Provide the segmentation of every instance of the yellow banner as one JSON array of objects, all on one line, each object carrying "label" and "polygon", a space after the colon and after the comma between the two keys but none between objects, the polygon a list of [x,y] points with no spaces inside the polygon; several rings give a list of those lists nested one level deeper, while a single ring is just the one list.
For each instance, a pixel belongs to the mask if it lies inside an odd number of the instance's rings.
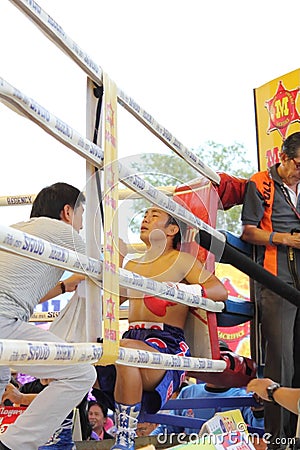
[{"label": "yellow banner", "polygon": [[117,140],[117,88],[114,82],[113,83],[105,73],[104,77],[104,126],[105,130],[104,145],[104,191],[103,195],[104,215],[104,254],[103,277],[103,356],[100,361],[101,364],[113,364],[118,357],[119,343],[119,280],[118,273],[119,263],[118,240],[118,184],[119,180],[118,165]]},{"label": "yellow banner", "polygon": [[277,78],[254,90],[256,115],[258,151],[259,170],[264,170],[278,162],[282,143],[285,138],[296,131],[300,131],[300,98],[299,94],[300,78],[300,68],[294,71]]}]

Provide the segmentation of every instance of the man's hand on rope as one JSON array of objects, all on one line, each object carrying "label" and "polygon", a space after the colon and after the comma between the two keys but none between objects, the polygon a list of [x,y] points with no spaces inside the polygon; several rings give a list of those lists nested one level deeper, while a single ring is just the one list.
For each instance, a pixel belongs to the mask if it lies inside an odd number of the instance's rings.
[{"label": "man's hand on rope", "polygon": [[78,284],[86,278],[84,275],[78,274],[73,274],[73,275],[63,281],[63,283],[65,287],[65,292],[72,292],[76,290],[78,286]]}]

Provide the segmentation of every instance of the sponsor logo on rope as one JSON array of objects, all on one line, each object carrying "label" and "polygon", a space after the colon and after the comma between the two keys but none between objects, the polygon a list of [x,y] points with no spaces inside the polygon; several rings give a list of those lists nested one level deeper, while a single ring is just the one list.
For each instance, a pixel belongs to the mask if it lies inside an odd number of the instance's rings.
[{"label": "sponsor logo on rope", "polygon": [[55,344],[56,352],[56,356],[55,354],[54,360],[71,360],[74,358],[75,352],[75,348],[72,346],[67,345],[63,344]]},{"label": "sponsor logo on rope", "polygon": [[47,121],[48,122],[50,122],[50,115],[49,111],[31,99],[30,101],[30,105],[29,105],[31,110],[43,119]]},{"label": "sponsor logo on rope", "polygon": [[32,202],[32,196],[24,196],[20,197],[16,196],[14,197],[7,197],[7,204],[15,204],[13,205],[22,204],[31,204]]},{"label": "sponsor logo on rope", "polygon": [[49,358],[50,354],[50,350],[49,346],[45,343],[43,346],[39,345],[35,345],[31,343],[28,343],[28,347],[29,355],[26,360],[46,360]]},{"label": "sponsor logo on rope", "polygon": [[69,251],[60,247],[50,243],[51,248],[51,252],[49,256],[49,259],[52,259],[57,261],[66,262],[64,263],[68,262],[69,258]]},{"label": "sponsor logo on rope", "polygon": [[22,250],[27,251],[27,252],[36,254],[41,255],[44,253],[45,248],[44,243],[42,240],[31,237],[30,237],[24,233],[24,243],[22,247]]},{"label": "sponsor logo on rope", "polygon": [[40,6],[33,0],[26,0],[27,5],[33,10],[35,11],[39,14],[40,14],[42,10]]}]

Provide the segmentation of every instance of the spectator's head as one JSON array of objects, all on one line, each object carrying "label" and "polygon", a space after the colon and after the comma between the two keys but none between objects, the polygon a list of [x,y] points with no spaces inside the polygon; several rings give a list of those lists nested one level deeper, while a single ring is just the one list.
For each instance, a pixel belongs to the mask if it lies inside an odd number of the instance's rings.
[{"label": "spectator's head", "polygon": [[138,422],[137,427],[136,433],[138,437],[149,436],[152,431],[158,426],[158,424],[147,422]]},{"label": "spectator's head", "polygon": [[44,188],[39,193],[33,203],[30,218],[39,217],[46,217],[63,221],[72,225],[75,230],[79,231],[82,227],[82,223],[83,205],[85,201],[84,195],[76,188],[66,183],[62,183],[60,182]]},{"label": "spectator's head", "polygon": [[219,347],[220,351],[231,351],[228,345],[225,341],[221,340],[219,340]]},{"label": "spectator's head", "polygon": [[283,181],[289,185],[299,182],[300,178],[300,132],[295,132],[289,136],[285,139],[282,145],[281,151],[280,158],[281,163],[277,170],[279,175],[283,180]]},{"label": "spectator's head", "polygon": [[180,393],[182,389],[190,385],[189,384],[187,381],[183,381],[179,386],[173,393],[171,397],[171,399],[176,399]]},{"label": "spectator's head", "polygon": [[91,426],[93,431],[100,435],[103,431],[105,423],[106,423],[108,410],[104,405],[102,405],[96,401],[90,401],[88,404],[88,420]]},{"label": "spectator's head", "polygon": [[281,150],[283,154],[285,154],[288,158],[289,159],[297,158],[300,152],[300,132],[295,132],[287,137],[283,142]]}]

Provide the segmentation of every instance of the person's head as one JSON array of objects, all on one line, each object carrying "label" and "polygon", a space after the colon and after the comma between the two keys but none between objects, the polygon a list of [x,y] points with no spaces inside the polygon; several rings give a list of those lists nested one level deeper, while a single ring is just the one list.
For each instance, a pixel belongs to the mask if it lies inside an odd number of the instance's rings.
[{"label": "person's head", "polygon": [[98,434],[100,434],[104,428],[107,418],[108,410],[106,406],[102,405],[96,401],[90,401],[88,404],[88,420],[91,426],[93,431],[94,431]]},{"label": "person's head", "polygon": [[174,390],[170,398],[172,399],[176,399],[179,395],[183,388],[187,387],[188,385],[189,387],[189,383],[187,381],[183,381],[175,391]]},{"label": "person's head", "polygon": [[300,158],[300,132],[295,132],[287,137],[283,142],[281,149],[281,152],[285,154],[289,159],[296,158]]},{"label": "person's head", "polygon": [[84,210],[83,207],[85,200],[83,193],[73,186],[66,183],[59,182],[45,188],[40,191],[33,203],[30,218],[41,217],[46,217],[63,221],[72,225],[75,230],[79,232],[82,227],[82,215]]},{"label": "person's head", "polygon": [[300,132],[295,132],[289,136],[285,139],[282,145],[280,157],[281,163],[281,168],[283,169],[285,177],[295,178],[296,182],[300,177]]},{"label": "person's head", "polygon": [[178,245],[181,241],[181,237],[185,234],[186,225],[177,219],[176,219],[161,209],[157,207],[152,207],[146,210],[140,229],[140,238],[146,245],[151,243],[152,244],[157,240],[166,239],[170,240],[174,249],[176,249]]},{"label": "person's head", "polygon": [[137,426],[136,433],[138,437],[149,436],[152,431],[159,425],[155,423],[145,422],[138,422]]},{"label": "person's head", "polygon": [[228,351],[230,352],[231,350],[228,344],[226,344],[228,343],[220,339],[219,342],[219,350],[222,351]]}]

